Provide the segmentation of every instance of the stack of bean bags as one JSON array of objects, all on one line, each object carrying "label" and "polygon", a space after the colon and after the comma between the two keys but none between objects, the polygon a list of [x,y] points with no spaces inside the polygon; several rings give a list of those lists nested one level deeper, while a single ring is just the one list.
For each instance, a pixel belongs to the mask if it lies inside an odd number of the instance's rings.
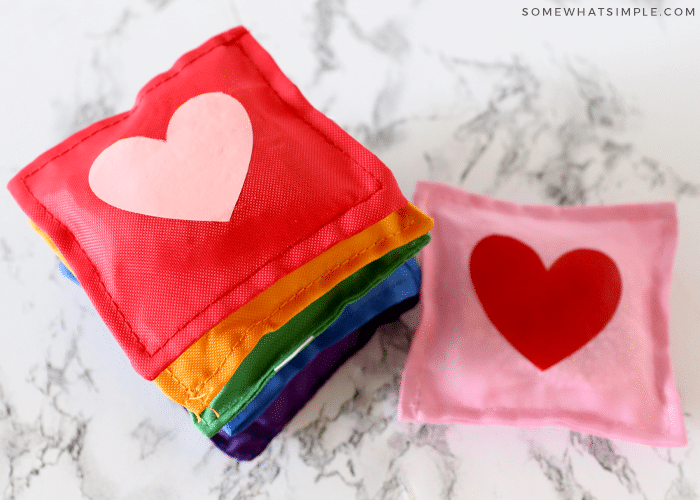
[{"label": "stack of bean bags", "polygon": [[416,302],[421,272],[412,257],[428,242],[433,221],[403,197],[390,171],[379,160],[309,104],[244,27],[221,34],[179,59],[170,71],[156,77],[141,90],[131,111],[97,122],[44,153],[12,179],[8,187],[37,230],[60,257],[62,272],[81,285],[137,372],[190,412],[194,425],[224,451],[239,459],[254,458],[344,361],[366,343],[378,325],[392,320]]}]

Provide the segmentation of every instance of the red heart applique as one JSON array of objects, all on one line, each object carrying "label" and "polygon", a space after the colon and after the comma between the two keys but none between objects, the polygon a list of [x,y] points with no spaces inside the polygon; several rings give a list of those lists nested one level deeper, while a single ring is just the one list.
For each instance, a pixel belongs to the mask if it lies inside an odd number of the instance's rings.
[{"label": "red heart applique", "polygon": [[478,242],[471,254],[469,267],[473,286],[485,312],[491,322],[513,347],[543,371],[577,351],[597,335],[611,319],[619,303],[622,287],[619,270],[611,258],[599,251],[587,249],[577,249],[561,255],[548,271],[535,251],[518,240],[507,236],[491,235]]}]

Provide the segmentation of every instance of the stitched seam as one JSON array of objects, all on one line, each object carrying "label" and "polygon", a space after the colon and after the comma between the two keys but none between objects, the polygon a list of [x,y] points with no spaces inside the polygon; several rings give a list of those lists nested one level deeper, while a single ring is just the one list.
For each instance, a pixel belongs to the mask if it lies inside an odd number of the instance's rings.
[{"label": "stitched seam", "polygon": [[[77,241],[71,231],[66,227],[35,197],[36,201],[46,213],[68,233],[75,245],[79,249],[97,277],[100,286],[111,302],[114,306],[122,321],[127,327],[129,332],[144,352],[148,353],[144,345],[138,336],[134,332],[132,327],[104,283],[101,276],[97,270],[94,263],[89,258],[82,247]],[[31,193],[23,177],[23,182],[29,193]]]},{"label": "stitched seam", "polygon": [[137,109],[144,98],[159,87],[177,76],[186,68],[219,47],[226,46],[236,46],[258,72],[269,88],[292,113],[309,127],[316,132],[334,149],[347,157],[357,166],[369,175],[379,186],[376,190],[372,192],[341,214],[326,222],[303,238],[284,249],[281,253],[285,253],[291,248],[308,239],[312,234],[316,233],[360,204],[365,202],[381,190],[383,185],[375,176],[345,150],[334,143],[321,131],[293,108],[279,94],[267,78],[263,75],[255,61],[238,43],[240,39],[250,32],[244,32],[230,40],[220,42],[195,58],[186,63],[174,73],[167,77],[148,89],[143,93],[130,111],[121,118],[102,127],[85,137],[69,148],[48,160],[42,165],[22,178],[25,188],[42,210],[65,231],[90,265],[101,287],[131,335],[141,348],[144,355],[150,359],[169,344],[169,342],[192,322],[217,302],[248,281],[262,269],[275,259],[270,260],[252,272],[251,276],[232,286],[186,322],[183,326],[179,328],[152,353],[148,351],[113,297],[108,291],[98,270],[78,241],[72,231],[58,219],[41,203],[28,186],[27,180],[52,162],[68,153],[90,138],[108,128],[116,125],[129,117]]},{"label": "stitched seam", "polygon": [[220,417],[220,414],[212,407],[209,405],[207,405],[207,409],[208,407],[215,414],[217,419],[221,418]]},{"label": "stitched seam", "polygon": [[[30,177],[41,170],[53,161],[63,156],[71,151],[90,138],[108,128],[116,125],[129,117],[131,114],[131,111],[120,119],[105,125],[82,139],[78,142],[66,150],[48,160],[41,166],[21,179],[27,191],[46,214],[62,228],[66,231],[91,267],[98,280],[100,286],[109,299],[116,311],[122,319],[123,324],[127,327],[130,334],[135,339],[142,350],[150,359],[153,355],[148,352],[148,351],[124,314],[104,283],[101,275],[92,261],[77,240],[73,232],[52,214],[43,203],[41,203],[28,186],[27,181]],[[247,32],[243,32],[239,36],[227,42],[215,45],[205,52],[196,58],[188,62],[173,74],[159,82],[144,93],[135,105],[132,112],[137,108],[142,101],[144,97],[162,85],[174,78],[183,71],[186,67],[205,56],[215,49],[224,45],[233,44],[237,42]]]},{"label": "stitched seam", "polygon": [[376,246],[397,235],[407,231],[416,224],[416,220],[411,218],[411,222],[405,227],[378,240],[370,246],[359,252],[349,257],[342,262],[325,271],[324,274],[318,277],[313,281],[298,291],[283,303],[265,318],[246,328],[245,332],[236,344],[232,346],[229,352],[212,375],[196,387],[194,390],[195,394],[214,377],[215,377],[232,354],[234,350],[249,334],[254,327],[266,321],[276,314],[290,302],[308,289],[327,277],[327,275],[351,261],[362,255]]},{"label": "stitched seam", "polygon": [[[246,339],[254,327],[266,321],[276,314],[290,302],[296,298],[302,293],[323,279],[329,274],[346,264],[350,261],[360,256],[390,238],[407,230],[415,224],[415,219],[405,228],[386,236],[360,252],[349,257],[344,261],[327,270],[324,275],[320,276],[297,292],[283,303],[274,311],[265,318],[246,328],[245,332],[231,348],[225,357],[211,376],[199,384],[193,391],[195,393],[199,392],[212,378],[214,378],[223,367],[231,356],[238,345]],[[200,399],[201,395],[196,396],[192,396],[187,400]]]},{"label": "stitched seam", "polygon": [[132,109],[126,113],[123,117],[116,121],[105,125],[82,139],[71,147],[48,160],[34,171],[26,175],[23,180],[29,178],[54,160],[63,156],[90,138],[106,129],[115,125],[126,119],[138,108],[144,97],[152,92],[159,87],[177,76],[187,67],[216,49],[224,45],[234,44],[247,33],[243,33],[235,38],[226,42],[223,42],[214,46],[205,52],[185,64],[174,73],[147,90],[142,94]]},{"label": "stitched seam", "polygon": [[236,43],[236,46],[249,61],[256,71],[278,98],[280,102],[292,112],[295,116],[303,121],[316,132],[334,149],[344,155],[363,170],[381,187],[382,183],[368,170],[345,150],[341,148],[335,143],[324,133],[302,116],[283,98],[265,75],[260,69],[253,59],[242,45]]},{"label": "stitched seam", "polygon": [[[326,141],[331,147],[345,156],[353,163],[366,172],[379,187],[360,200],[351,207],[331,219],[326,221],[319,227],[314,229],[279,252],[280,255],[285,253],[295,246],[300,244],[325,227],[342,217],[350,210],[372,198],[383,186],[381,182],[368,170],[345,150],[339,147],[323,132],[297,112],[279,93],[269,80],[262,72],[254,60],[242,45],[233,42],[229,44],[239,49],[241,54],[246,58],[267,86],[277,97],[279,101],[284,107],[288,108],[293,115],[302,121]],[[153,353],[149,353],[151,357],[156,354],[167,345],[169,341],[200,316],[206,313],[211,306],[223,299],[234,290],[250,280],[263,268],[276,259],[276,257],[270,259],[252,273],[249,277],[230,287],[210,302],[208,306],[198,312],[177,329]],[[242,36],[235,39],[237,42]]]},{"label": "stitched seam", "polygon": [[183,390],[187,392],[189,397],[186,401],[190,401],[193,399],[195,399],[193,395],[194,391],[188,387],[171,371],[170,367],[167,367],[161,374],[168,374],[172,380],[176,382]]},{"label": "stitched seam", "polygon": [[[234,46],[239,49],[241,54],[246,58],[267,86],[277,97],[279,101],[284,107],[288,108],[293,115],[302,121],[326,141],[329,145],[367,173],[379,187],[360,200],[351,207],[331,219],[326,221],[319,227],[314,229],[279,252],[282,255],[295,246],[307,240],[315,233],[342,217],[350,210],[372,198],[384,185],[369,171],[346,151],[337,146],[329,137],[301,115],[285,100],[262,72],[254,60],[241,44],[231,42],[230,45]],[[200,316],[206,313],[211,306],[223,299],[235,289],[252,279],[254,275],[277,258],[272,258],[256,270],[247,278],[232,286],[213,299],[210,304],[190,318],[169,337],[163,343],[160,347],[150,354],[152,356],[156,354],[167,345],[170,340]],[[237,43],[242,36],[235,39]]]},{"label": "stitched seam", "polygon": [[178,382],[181,387],[185,388],[190,396],[187,400],[188,402],[199,397],[193,396],[214,377],[215,377],[231,356],[238,345],[246,339],[252,329],[258,325],[268,320],[275,315],[290,302],[315,284],[324,279],[335,270],[360,256],[389,239],[397,235],[408,231],[417,221],[412,218],[410,224],[401,229],[382,238],[376,241],[372,245],[357,253],[352,255],[340,263],[328,269],[321,275],[298,291],[280,305],[266,317],[247,327],[237,342],[232,346],[224,358],[210,377],[200,383],[193,389],[189,388],[171,371],[169,367],[165,371]]},{"label": "stitched seam", "polygon": [[364,198],[360,199],[357,203],[344,212],[339,214],[335,217],[326,221],[319,227],[314,229],[302,237],[285,248],[276,256],[267,261],[258,268],[252,271],[249,276],[240,281],[224,291],[218,296],[211,300],[209,304],[189,319],[169,337],[151,355],[151,357],[165,347],[172,338],[183,330],[191,323],[204,314],[215,304],[226,297],[242,285],[254,279],[255,275],[267,266],[296,246],[306,241],[325,227],[340,218],[346,215],[347,212],[358,205],[365,202],[375,195],[378,190],[371,193]]}]

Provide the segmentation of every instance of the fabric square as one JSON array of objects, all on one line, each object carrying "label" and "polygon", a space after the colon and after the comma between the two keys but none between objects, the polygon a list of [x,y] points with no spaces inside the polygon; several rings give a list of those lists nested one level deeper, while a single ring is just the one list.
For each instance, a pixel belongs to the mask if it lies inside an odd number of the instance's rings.
[{"label": "fabric square", "polygon": [[252,401],[228,422],[223,429],[228,435],[234,435],[243,431],[250,425],[272,404],[291,380],[320,354],[358,329],[383,312],[398,304],[418,295],[420,287],[420,268],[415,258],[411,258],[357,301],[349,304],[333,324],[281,368],[275,368],[276,372]]},{"label": "fabric square", "polygon": [[[151,381],[201,336],[274,283],[342,241],[366,229],[407,204],[392,175],[380,161],[324,115],[313,108],[245,29],[240,27],[217,36],[180,58],[169,71],[156,77],[142,89],[132,110],[88,126],[37,158],[12,179],[8,188],[26,214],[53,241],[138,373]],[[172,211],[180,206],[203,208],[191,198],[202,189],[190,191],[186,176],[173,188],[157,190],[167,176],[162,169],[175,162],[188,172],[205,172],[215,187],[219,179],[231,195],[225,205],[208,214]],[[135,207],[132,200],[151,201],[146,195],[130,193],[132,176],[141,177],[158,207]],[[233,103],[230,112],[218,116],[221,106],[200,100],[204,97]],[[220,147],[207,149],[206,137],[213,134],[225,151],[222,157],[212,156]],[[128,163],[129,175],[120,180],[113,168]],[[221,124],[234,124],[233,136],[219,134]],[[183,157],[199,159],[195,167],[179,160]],[[235,175],[220,167],[233,164]],[[155,154],[163,146],[175,148]],[[229,142],[239,149],[228,151]],[[211,196],[220,202],[222,193]],[[153,158],[143,161],[149,150]],[[108,191],[114,179],[114,193]]]},{"label": "fabric square", "polygon": [[410,298],[392,307],[375,317],[368,323],[336,343],[322,351],[286,385],[284,389],[269,407],[250,425],[243,431],[234,435],[229,435],[223,430],[212,437],[212,442],[225,453],[238,460],[251,460],[263,452],[272,439],[278,434],[313,397],[323,385],[345,362],[368,342],[379,326],[396,320],[403,313],[416,306],[417,298]]},{"label": "fabric square", "polygon": [[659,446],[682,446],[687,443],[683,416],[672,372],[669,350],[669,296],[673,261],[677,240],[677,219],[674,203],[661,203],[574,207],[532,206],[496,200],[437,183],[418,182],[414,203],[436,220],[430,244],[423,250],[422,319],[412,344],[402,382],[398,417],[403,420],[447,424],[460,423],[529,426],[558,425],[595,435]]}]

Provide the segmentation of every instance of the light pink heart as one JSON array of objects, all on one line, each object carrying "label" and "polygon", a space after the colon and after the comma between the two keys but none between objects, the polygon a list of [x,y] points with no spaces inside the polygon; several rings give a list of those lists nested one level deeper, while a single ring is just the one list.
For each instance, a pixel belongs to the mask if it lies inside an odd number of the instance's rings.
[{"label": "light pink heart", "polygon": [[239,196],[247,174],[252,153],[253,135],[250,119],[244,107],[238,100],[224,93],[207,93],[192,98],[180,106],[172,115],[168,127],[165,141],[143,137],[123,138],[108,147],[95,159],[89,173],[89,186],[98,198],[115,207],[140,214],[164,218],[199,221],[229,221]]}]

